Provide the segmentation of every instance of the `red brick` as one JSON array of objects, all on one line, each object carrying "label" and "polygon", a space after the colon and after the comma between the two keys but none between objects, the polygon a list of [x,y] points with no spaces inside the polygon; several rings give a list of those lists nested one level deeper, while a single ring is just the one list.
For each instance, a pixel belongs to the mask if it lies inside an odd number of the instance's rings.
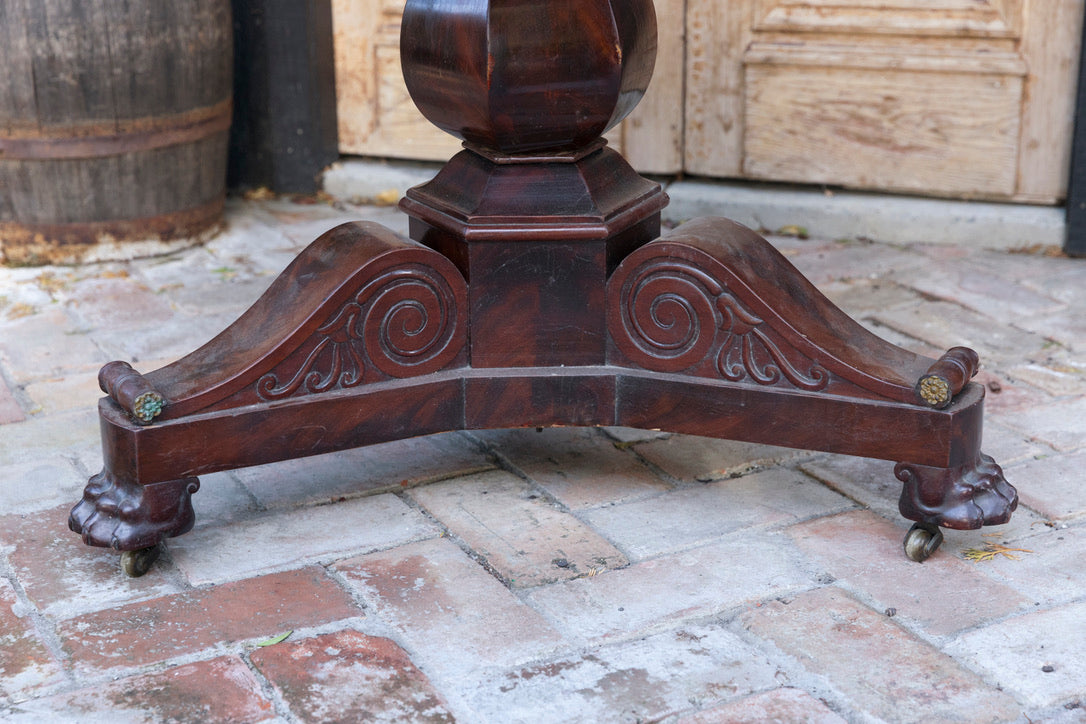
[{"label": "red brick", "polygon": [[171,541],[170,550],[175,565],[192,585],[220,583],[279,570],[338,559],[364,552],[392,547],[437,534],[436,528],[421,514],[393,495],[382,494],[325,505],[304,507],[220,526],[207,526]]},{"label": "red brick", "polygon": [[831,246],[820,244],[813,249],[791,256],[790,261],[814,284],[819,285],[838,280],[867,279],[891,273],[900,274],[925,262],[922,257],[879,244],[851,241],[847,243],[836,243]]},{"label": "red brick", "polygon": [[824,704],[806,692],[790,688],[781,688],[683,717],[675,724],[720,724],[726,722],[758,722],[788,724],[795,722],[803,722],[807,724],[845,724],[846,720],[835,713]]},{"label": "red brick", "polygon": [[975,349],[989,365],[1001,358],[1018,359],[1041,356],[1045,347],[1045,339],[1042,335],[1029,333],[1013,327],[996,323],[989,317],[948,302],[924,302],[918,304],[879,312],[874,315],[875,321],[900,333],[922,340],[942,349],[963,345]]},{"label": "red brick", "polygon": [[25,417],[21,408],[15,399],[12,393],[2,378],[0,378],[0,424],[5,424],[23,421]]},{"label": "red brick", "polygon": [[[869,511],[857,511],[811,521],[788,529],[799,547],[817,560],[820,567],[853,590],[859,590],[872,599],[880,609],[896,609],[897,615],[935,636],[949,635],[1031,606],[1033,602],[1011,588],[993,581],[980,573],[970,564],[960,559],[948,545],[921,565],[909,560],[902,552],[903,533],[900,528]],[[979,548],[984,543],[977,530],[973,543]],[[955,591],[955,596],[946,596],[947,591]]]},{"label": "red brick", "polygon": [[542,585],[627,565],[628,561],[622,553],[574,516],[557,508],[543,496],[536,494],[528,483],[501,470],[422,487],[411,491],[411,496],[464,541],[514,588]]},{"label": "red brick", "polygon": [[658,722],[686,710],[748,695],[777,685],[778,667],[761,652],[722,625],[709,623],[691,625],[610,646],[602,646],[503,672],[488,671],[469,704],[480,722]]},{"label": "red brick", "polygon": [[969,712],[969,722],[994,722],[1015,719],[1021,711],[1012,698],[985,683],[979,677],[929,645],[910,635],[889,617],[861,605],[837,588],[823,588],[806,592],[791,599],[775,601],[744,613],[739,620],[752,634],[773,641],[778,648],[793,655],[808,671],[823,677],[848,699],[849,705],[875,719],[904,723],[960,720],[961,712]]},{"label": "red brick", "polygon": [[115,551],[85,545],[79,536],[69,530],[66,522],[71,504],[31,514],[0,517],[0,540],[15,547],[9,556],[9,562],[30,600],[45,613],[55,618],[65,618],[141,599],[178,592],[180,588],[176,583],[154,571],[140,578],[128,578],[121,572],[118,555]]},{"label": "red brick", "polygon": [[800,469],[834,490],[887,517],[898,516],[898,502],[903,484],[893,474],[894,463],[881,460],[842,455],[825,455],[800,464]]},{"label": "red brick", "polygon": [[391,492],[442,479],[491,469],[495,467],[474,444],[457,433],[446,433],[383,443],[356,449],[242,469],[234,473],[264,507],[271,509],[332,500],[345,496],[355,496],[364,493]]},{"label": "red brick", "polygon": [[0,336],[0,357],[15,383],[21,384],[54,376],[63,376],[74,371],[93,371],[109,360],[109,356],[91,339],[84,326],[74,321],[60,307],[54,306],[37,314],[5,324],[3,332]]},{"label": "red brick", "polygon": [[[1086,340],[1086,322],[1083,318],[1080,307],[1081,301],[1076,299],[1072,304],[1070,309],[1065,309],[1053,314],[1039,315],[1028,319],[1016,320],[1016,325],[1045,336],[1075,350],[1080,350]],[[1079,283],[1081,286],[1081,275]]]},{"label": "red brick", "polygon": [[[965,633],[947,646],[948,653],[959,660],[968,661],[972,667],[1003,689],[1015,695],[1018,701],[1037,709],[1046,709],[1068,704],[1082,706],[1085,693],[1086,649],[1083,645],[1083,633],[1086,629],[1086,602],[1077,602],[1058,607],[1009,618],[989,626]],[[1079,708],[1076,717],[1061,721],[1082,722],[1084,712]]]},{"label": "red brick", "polygon": [[998,555],[990,560],[976,563],[977,570],[1011,586],[1036,602],[1046,606],[1073,601],[1082,597],[1086,556],[1086,526],[1078,525],[1069,528],[1065,523],[1051,526],[1042,523],[1034,526],[1027,537],[992,537],[984,540],[1024,550],[1009,553],[1016,558]]},{"label": "red brick", "polygon": [[652,498],[585,511],[580,515],[592,527],[622,549],[633,560],[643,560],[698,545],[711,543],[744,528],[778,526],[855,507],[853,503],[794,469],[775,467],[765,471],[731,479],[676,490]]},{"label": "red brick", "polygon": [[964,259],[972,259],[975,264],[982,258],[975,250],[958,245],[920,242],[908,245],[910,249],[938,261],[958,261]]},{"label": "red brick", "polygon": [[566,428],[548,428],[540,431],[522,429],[481,432],[479,436],[492,446],[563,504],[573,510],[633,500],[667,490],[672,486],[648,469],[624,444],[620,447],[596,429]]},{"label": "red brick", "polygon": [[[21,423],[4,426],[0,439],[0,466],[49,462],[59,456],[77,457],[87,462],[88,467],[101,465],[100,425],[94,399],[90,400],[85,408],[56,414],[33,416]],[[79,482],[64,480],[64,486],[71,485],[72,492],[81,491],[87,477],[81,474]],[[12,491],[1,491],[0,495],[7,498]]]},{"label": "red brick", "polygon": [[1011,376],[1043,390],[1052,396],[1080,396],[1086,394],[1086,368],[1077,363],[1064,359],[1049,359],[1042,362],[1035,362],[1014,367],[1007,371]]},{"label": "red brick", "polygon": [[1024,317],[1043,315],[1046,320],[1066,306],[1059,301],[1032,290],[1020,282],[1019,269],[1003,264],[987,265],[986,271],[979,271],[975,264],[925,264],[922,268],[906,272],[896,280],[929,296],[946,300],[997,319],[1018,322]]},{"label": "red brick", "polygon": [[155,722],[199,722],[203,724],[252,724],[276,718],[274,706],[261,694],[260,685],[243,661],[235,657],[222,657],[176,667],[154,674],[135,676],[106,684],[28,702],[19,707],[17,711],[75,721],[97,721],[120,720],[130,724],[151,724]]},{"label": "red brick", "polygon": [[850,316],[858,320],[878,311],[914,303],[922,298],[916,292],[894,281],[883,279],[862,279],[846,282],[832,282],[819,287],[820,291]]},{"label": "red brick", "polygon": [[143,665],[251,638],[266,637],[287,631],[360,615],[349,596],[332,582],[321,568],[312,567],[176,594],[82,616],[62,622],[57,628],[65,649],[79,668],[103,668]]},{"label": "red brick", "polygon": [[[994,251],[977,258],[978,264],[987,269],[998,270],[1002,267],[1009,267],[1018,282],[1045,295],[1067,303],[1072,310],[1082,301],[1083,279],[1081,262],[1074,259],[1063,259],[1034,255],[1017,254],[1011,257]],[[1040,317],[1038,323],[1044,320]]]},{"label": "red brick", "polygon": [[987,418],[984,422],[983,437],[983,448],[985,452],[989,452],[1004,469],[1009,465],[1017,461],[1034,457],[1043,453],[1044,448],[1036,443],[1029,441],[1023,433],[1010,429]]},{"label": "red brick", "polygon": [[0,579],[0,693],[19,698],[19,692],[32,689],[55,682],[61,678],[61,669],[38,636],[29,617],[16,615],[17,599],[13,586],[6,579]]},{"label": "red brick", "polygon": [[[1076,519],[1086,513],[1086,498],[1083,494],[1082,472],[1086,463],[1086,449],[1072,454],[1061,454],[1055,453],[1014,465],[1006,470],[1007,477],[1013,482],[1018,481],[1020,499],[1025,506],[1038,512],[1050,520]],[[1080,405],[1081,414],[1086,414],[1086,406]]]},{"label": "red brick", "polygon": [[524,595],[534,607],[544,612],[567,636],[595,640],[627,636],[663,625],[716,614],[722,611],[810,587],[814,582],[814,575],[807,570],[792,542],[782,535],[759,530],[751,530],[715,543],[634,564],[626,568],[533,589]]},{"label": "red brick", "polygon": [[[990,419],[1003,419],[1012,418],[1021,412],[1031,410],[1039,405],[1050,404],[1051,400],[1029,385],[1018,383],[1001,374],[995,373],[986,369],[981,369],[972,380],[986,388],[985,405],[985,414]],[[995,455],[1001,454],[998,449],[989,447],[987,443],[985,449]]]},{"label": "red brick", "polygon": [[361,556],[341,562],[335,566],[371,606],[375,614],[392,625],[410,648],[414,660],[425,666],[447,667],[453,672],[486,665],[511,665],[527,661],[561,643],[562,639],[543,617],[521,601],[447,539],[441,538],[410,544],[387,551]]},{"label": "red brick", "polygon": [[87,371],[85,372],[73,372],[64,376],[54,377],[27,384],[25,389],[26,395],[32,400],[34,414],[50,414],[75,409],[86,409],[94,406],[95,401],[103,395],[98,382],[98,371]]},{"label": "red brick", "polygon": [[276,687],[295,715],[302,721],[339,722],[405,721],[418,722],[453,722],[454,718],[428,680],[399,646],[389,639],[370,637],[349,629],[300,641],[283,643],[258,650],[251,655],[252,662]]},{"label": "red brick", "polygon": [[153,327],[170,319],[173,314],[168,303],[138,280],[130,277],[83,279],[68,296],[67,305],[73,315],[94,328],[116,328]]},{"label": "red brick", "polygon": [[704,481],[724,479],[774,465],[780,462],[810,453],[772,446],[685,435],[675,435],[665,439],[660,439],[634,444],[633,450],[674,478],[687,481]]}]

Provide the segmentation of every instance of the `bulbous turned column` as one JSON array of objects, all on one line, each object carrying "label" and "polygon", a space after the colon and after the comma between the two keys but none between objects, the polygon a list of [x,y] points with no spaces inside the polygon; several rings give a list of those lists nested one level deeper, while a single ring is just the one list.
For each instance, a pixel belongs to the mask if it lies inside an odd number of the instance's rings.
[{"label": "bulbous turned column", "polygon": [[438,127],[464,140],[464,147],[431,182],[409,191],[400,206],[411,218],[411,237],[450,257],[468,280],[471,324],[470,360],[473,367],[605,364],[604,292],[607,274],[632,250],[660,235],[660,212],[668,200],[659,185],[639,176],[617,152],[607,147],[601,135],[628,115],[647,90],[656,56],[656,23],[652,0],[408,0],[401,25],[401,51],[405,84],[422,113]]},{"label": "bulbous turned column", "polygon": [[582,149],[626,117],[646,92],[656,57],[656,20],[652,0],[473,0],[453,4],[442,0],[408,0],[403,17],[401,47],[404,76],[413,101],[433,124],[471,144],[509,155]]}]

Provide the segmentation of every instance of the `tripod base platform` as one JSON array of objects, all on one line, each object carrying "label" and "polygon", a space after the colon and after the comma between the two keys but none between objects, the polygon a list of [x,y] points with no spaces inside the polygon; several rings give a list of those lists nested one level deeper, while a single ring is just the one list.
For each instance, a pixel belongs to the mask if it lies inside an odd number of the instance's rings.
[{"label": "tripod base platform", "polygon": [[[1018,498],[994,461],[980,452],[984,389],[968,380],[976,370],[976,354],[958,347],[937,360],[913,354],[877,338],[836,308],[763,238],[730,220],[697,219],[649,242],[622,236],[624,256],[607,253],[609,238],[512,243],[491,275],[465,265],[492,242],[467,242],[462,255],[449,255],[370,223],[344,224],[312,243],[241,318],[208,344],[170,366],[142,375],[123,362],[106,365],[99,378],[108,396],[99,403],[105,463],[72,511],[69,524],[88,544],[142,552],[193,528],[192,494],[199,489],[198,475],[451,430],[551,426],[627,426],[893,460],[903,487],[900,512],[919,524],[905,540],[908,557],[922,561],[938,547],[938,527],[969,529],[1007,522]],[[584,259],[574,288],[540,257]],[[532,349],[518,348],[515,329],[532,329]],[[503,297],[492,296],[488,284],[503,285]],[[426,241],[433,228],[424,225],[418,236]],[[593,277],[600,288],[584,289]]]}]

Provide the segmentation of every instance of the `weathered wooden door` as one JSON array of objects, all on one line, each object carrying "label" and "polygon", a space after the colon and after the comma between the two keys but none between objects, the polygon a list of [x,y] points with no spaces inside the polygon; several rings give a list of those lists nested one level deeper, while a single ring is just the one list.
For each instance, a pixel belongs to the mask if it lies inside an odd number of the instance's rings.
[{"label": "weathered wooden door", "polygon": [[685,170],[698,174],[826,184],[944,196],[997,198],[1050,203],[1065,195],[1083,0],[688,0]]},{"label": "weathered wooden door", "polygon": [[[1055,203],[1065,196],[1083,9],[1083,0],[656,0],[661,37],[656,73],[644,102],[610,139],[640,171],[820,184],[927,195]],[[398,56],[399,19],[404,0],[333,0],[342,152],[403,158],[445,159],[459,148],[455,140],[431,128],[413,107],[400,76]]]}]

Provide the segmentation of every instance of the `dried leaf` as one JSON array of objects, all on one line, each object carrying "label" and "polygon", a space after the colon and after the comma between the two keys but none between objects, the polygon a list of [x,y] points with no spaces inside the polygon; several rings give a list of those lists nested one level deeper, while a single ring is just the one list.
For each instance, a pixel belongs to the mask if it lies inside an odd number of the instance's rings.
[{"label": "dried leaf", "polygon": [[223,281],[228,281],[236,277],[238,273],[235,269],[226,266],[222,266],[211,270],[215,274],[219,275]]},{"label": "dried leaf", "polygon": [[280,643],[288,638],[293,632],[292,630],[278,636],[262,641],[256,644],[259,647],[268,647]]},{"label": "dried leaf", "polygon": [[809,238],[808,228],[795,224],[783,226],[775,232],[779,235],[788,236],[793,236],[803,240]]},{"label": "dried leaf", "polygon": [[401,196],[400,191],[395,188],[390,188],[377,193],[375,197],[375,204],[381,206],[389,206],[398,203]]},{"label": "dried leaf", "polygon": [[984,548],[974,548],[963,550],[963,557],[968,560],[979,562],[993,560],[997,555],[1001,555],[1012,560],[1019,560],[1020,556],[1014,555],[1015,552],[1028,553],[1033,553],[1032,550],[1008,547],[1001,544],[990,542],[986,542]]},{"label": "dried leaf", "polygon": [[10,307],[7,314],[8,318],[13,320],[33,315],[37,312],[36,308],[26,303],[16,303]]},{"label": "dried leaf", "polygon": [[42,272],[35,280],[38,287],[53,297],[57,293],[65,290],[72,278],[70,274],[68,279],[61,278],[50,272]]},{"label": "dried leaf", "polygon": [[259,201],[268,200],[276,198],[276,193],[266,187],[259,187],[259,188],[248,190],[243,193],[243,199],[250,201]]}]

